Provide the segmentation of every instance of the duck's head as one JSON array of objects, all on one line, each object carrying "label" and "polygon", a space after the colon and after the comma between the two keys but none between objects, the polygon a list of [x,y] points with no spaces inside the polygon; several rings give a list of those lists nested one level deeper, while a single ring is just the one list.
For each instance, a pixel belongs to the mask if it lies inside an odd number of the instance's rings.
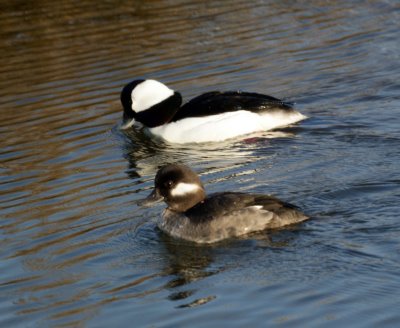
[{"label": "duck's head", "polygon": [[123,119],[123,129],[131,127],[135,121],[135,120],[150,128],[160,126],[171,121],[172,118],[179,109],[182,102],[182,98],[179,92],[176,92],[160,82],[153,80],[136,80],[127,84],[123,89],[121,93],[121,102],[124,110]]},{"label": "duck's head", "polygon": [[205,191],[198,175],[187,166],[176,164],[170,164],[161,168],[156,175],[154,188],[150,195],[146,199],[144,203],[147,205],[159,200],[164,200],[170,210],[178,212],[184,212],[205,199]]}]

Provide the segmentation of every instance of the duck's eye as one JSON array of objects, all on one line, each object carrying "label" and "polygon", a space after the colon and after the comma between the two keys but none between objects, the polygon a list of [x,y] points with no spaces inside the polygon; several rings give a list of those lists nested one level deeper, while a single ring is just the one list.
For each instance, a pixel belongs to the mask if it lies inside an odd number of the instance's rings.
[{"label": "duck's eye", "polygon": [[171,188],[173,186],[173,182],[174,181],[170,180],[168,181],[167,181],[165,185],[167,186],[165,187]]}]

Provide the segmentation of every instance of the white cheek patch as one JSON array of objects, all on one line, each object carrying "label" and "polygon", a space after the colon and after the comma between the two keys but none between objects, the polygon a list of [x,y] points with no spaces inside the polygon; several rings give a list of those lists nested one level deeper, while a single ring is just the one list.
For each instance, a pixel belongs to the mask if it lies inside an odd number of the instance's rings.
[{"label": "white cheek patch", "polygon": [[247,207],[247,208],[256,210],[260,210],[264,208],[263,207],[262,205],[255,205],[251,206]]},{"label": "white cheek patch", "polygon": [[137,113],[146,110],[170,97],[174,94],[174,91],[170,89],[166,86],[160,82],[153,80],[146,80],[134,88],[131,94],[132,104],[132,110]]},{"label": "white cheek patch", "polygon": [[181,183],[183,182],[179,183],[171,190],[171,195],[174,196],[183,196],[188,194],[197,192],[201,187],[199,185],[195,184],[187,183]]}]

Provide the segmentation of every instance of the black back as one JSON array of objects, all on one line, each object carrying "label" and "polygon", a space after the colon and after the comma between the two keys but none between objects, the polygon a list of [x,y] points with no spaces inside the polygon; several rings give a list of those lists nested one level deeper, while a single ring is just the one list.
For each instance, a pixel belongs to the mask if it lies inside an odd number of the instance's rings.
[{"label": "black back", "polygon": [[245,110],[258,113],[268,111],[273,111],[277,110],[284,111],[293,111],[292,104],[288,103],[276,98],[266,95],[255,93],[235,91],[222,92],[216,91],[209,92],[194,98],[182,106],[173,118],[173,121],[177,121],[184,118],[191,117],[199,117],[220,114],[225,112],[229,112],[241,110]]}]

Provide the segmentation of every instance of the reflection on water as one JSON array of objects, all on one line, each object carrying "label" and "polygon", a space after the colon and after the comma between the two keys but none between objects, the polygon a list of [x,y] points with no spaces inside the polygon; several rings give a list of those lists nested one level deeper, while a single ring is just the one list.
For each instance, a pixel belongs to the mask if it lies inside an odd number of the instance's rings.
[{"label": "reflection on water", "polygon": [[[95,3],[70,0],[54,2],[44,0],[32,2],[4,1],[0,6],[0,43],[2,58],[0,76],[0,327],[44,326],[48,327],[125,326],[134,322],[139,326],[205,326],[226,324],[246,325],[325,326],[395,326],[399,320],[399,186],[399,57],[398,38],[400,6],[394,1],[358,2],[317,1],[213,1],[126,1]],[[296,103],[297,109],[311,118],[293,127],[276,132],[260,133],[216,144],[175,145],[149,139],[139,127],[127,132],[119,130],[122,113],[118,95],[123,85],[134,78],[154,78],[182,91],[186,101],[209,90],[246,90],[268,94]],[[234,190],[270,193],[301,206],[313,219],[301,225],[208,246],[199,246],[171,239],[161,233],[154,224],[164,205],[144,210],[135,204],[152,186],[155,173],[161,164],[183,162],[198,171],[209,192]]]},{"label": "reflection on water", "polygon": [[[189,144],[185,145],[171,144],[166,143],[161,140],[153,139],[149,138],[139,127],[135,127],[120,137],[126,137],[123,145],[124,153],[124,157],[129,161],[129,168],[127,172],[132,178],[143,176],[152,176],[157,171],[159,167],[168,163],[173,163],[180,162],[189,165],[195,164],[202,168],[205,166],[209,169],[210,163],[214,163],[215,168],[222,168],[226,169],[239,166],[247,162],[253,157],[255,152],[260,150],[260,145],[265,147],[263,155],[271,157],[272,153],[268,154],[269,139],[295,137],[288,127],[285,131],[278,131],[257,133],[240,138],[218,143]],[[119,130],[117,133],[123,133]],[[259,152],[258,156],[262,156]]]}]

